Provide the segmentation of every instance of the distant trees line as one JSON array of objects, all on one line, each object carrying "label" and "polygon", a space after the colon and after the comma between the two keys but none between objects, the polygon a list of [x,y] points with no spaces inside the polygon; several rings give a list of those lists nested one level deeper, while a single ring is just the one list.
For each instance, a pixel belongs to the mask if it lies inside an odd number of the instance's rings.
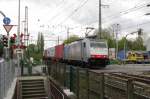
[{"label": "distant trees line", "polygon": [[[39,33],[38,36],[37,44],[29,44],[31,45],[27,46],[27,50],[25,51],[25,55],[28,57],[32,57],[35,59],[33,60],[40,61],[41,58],[42,60],[44,48],[44,37],[42,33]],[[143,38],[140,36],[138,36],[135,40],[131,39],[133,40],[126,39],[125,38],[125,37],[120,38],[118,41],[118,45],[119,51],[124,49],[124,45],[125,39],[127,42],[127,46],[128,50],[144,50],[146,49],[144,45],[143,44]],[[116,40],[115,36],[113,32],[107,29],[103,29],[105,30],[102,30],[102,36],[104,40],[105,38],[108,42],[108,47],[111,48],[115,48],[116,46]],[[68,38],[69,39],[64,40],[64,42],[62,43],[66,44],[70,43],[79,39],[81,39],[80,37],[76,35],[73,35]],[[2,57],[3,53],[3,47],[1,41],[0,43],[0,57]],[[99,32],[97,31],[95,31],[94,34],[95,35]]]},{"label": "distant trees line", "polygon": [[[127,39],[124,37],[120,38],[118,41],[118,49],[119,51],[124,49],[124,44],[126,39],[126,45],[128,50],[146,50],[146,48],[143,44],[143,38],[141,36],[137,36],[139,37],[135,37],[137,38],[133,40],[134,39],[131,40]],[[105,29],[103,31],[102,29],[102,34],[101,34],[103,39],[106,39],[108,43],[108,47],[111,48],[115,48],[116,47],[116,43],[115,32],[114,34],[111,30]],[[66,44],[67,44],[79,39],[80,39],[80,37],[76,35],[73,35],[71,36],[63,42],[65,43]],[[97,35],[98,31],[96,31],[95,30],[94,35]]]},{"label": "distant trees line", "polygon": [[43,33],[39,32],[41,33],[38,33],[38,37],[37,42],[36,44],[29,44],[31,45],[27,46],[27,49],[25,53],[26,53],[26,57],[29,58],[29,57],[33,57],[34,60],[38,62],[40,62],[40,60],[41,60],[43,56],[44,46],[44,38]]}]

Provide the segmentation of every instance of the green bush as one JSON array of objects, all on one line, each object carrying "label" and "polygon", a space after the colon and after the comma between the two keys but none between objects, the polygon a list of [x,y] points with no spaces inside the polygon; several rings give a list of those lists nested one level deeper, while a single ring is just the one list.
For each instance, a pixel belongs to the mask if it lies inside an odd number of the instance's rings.
[{"label": "green bush", "polygon": [[122,63],[118,60],[117,59],[113,60],[110,60],[109,62],[110,66],[112,64],[120,64]]}]

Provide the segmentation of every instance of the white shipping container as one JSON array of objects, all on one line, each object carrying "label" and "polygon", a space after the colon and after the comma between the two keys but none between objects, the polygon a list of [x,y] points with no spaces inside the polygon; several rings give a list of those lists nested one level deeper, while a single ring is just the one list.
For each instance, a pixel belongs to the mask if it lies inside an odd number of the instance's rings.
[{"label": "white shipping container", "polygon": [[116,56],[115,52],[115,48],[109,48],[109,59],[115,59],[115,54]]},{"label": "white shipping container", "polygon": [[54,57],[55,55],[55,47],[50,47],[52,48],[48,48],[47,51],[47,56],[50,57]]}]

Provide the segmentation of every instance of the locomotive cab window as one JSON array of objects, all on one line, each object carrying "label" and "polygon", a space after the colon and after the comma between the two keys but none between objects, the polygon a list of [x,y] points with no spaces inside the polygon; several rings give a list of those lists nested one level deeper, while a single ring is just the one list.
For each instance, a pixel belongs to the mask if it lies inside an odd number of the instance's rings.
[{"label": "locomotive cab window", "polygon": [[107,48],[106,43],[103,43],[91,42],[90,46],[94,48],[106,48],[106,46]]},{"label": "locomotive cab window", "polygon": [[83,46],[84,47],[86,47],[86,43],[84,41]]}]

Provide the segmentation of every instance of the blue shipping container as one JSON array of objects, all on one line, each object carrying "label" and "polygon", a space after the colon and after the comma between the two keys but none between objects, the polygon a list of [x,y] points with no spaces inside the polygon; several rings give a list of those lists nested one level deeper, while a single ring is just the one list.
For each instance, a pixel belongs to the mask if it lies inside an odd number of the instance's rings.
[{"label": "blue shipping container", "polygon": [[124,60],[125,58],[125,54],[124,50],[122,50],[118,52],[117,57],[119,60]]}]

